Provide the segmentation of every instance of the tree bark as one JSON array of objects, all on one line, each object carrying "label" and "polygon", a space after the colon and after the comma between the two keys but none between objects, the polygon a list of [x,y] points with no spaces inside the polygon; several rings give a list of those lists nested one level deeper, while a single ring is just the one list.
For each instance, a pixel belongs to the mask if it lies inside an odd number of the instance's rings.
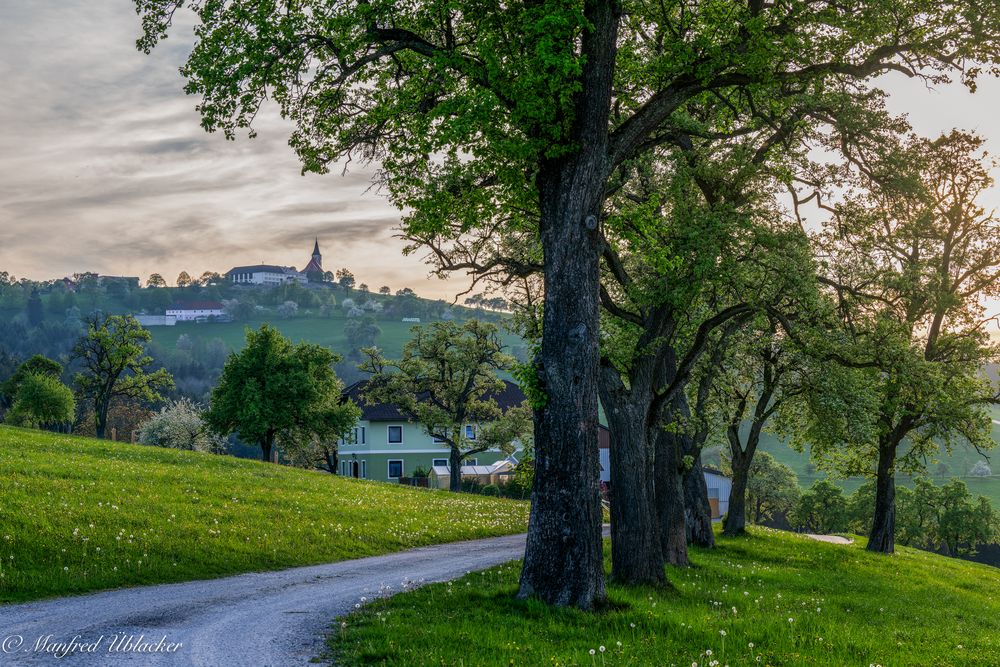
[{"label": "tree bark", "polygon": [[546,394],[546,405],[535,412],[535,472],[527,540],[518,598],[536,597],[550,604],[590,609],[606,600],[601,529],[602,516],[599,491],[598,414],[599,275],[600,235],[597,228],[609,169],[608,130],[620,8],[617,3],[588,0],[583,9],[588,24],[581,37],[581,51],[584,57],[571,134],[577,152],[562,157],[542,159],[536,180],[539,194],[541,240],[544,257],[544,306],[542,342],[536,368],[540,387]]},{"label": "tree bark", "polygon": [[750,461],[744,457],[738,463],[735,458],[732,463],[733,472],[732,485],[728,508],[723,527],[723,534],[727,536],[736,536],[745,534],[746,518],[746,496]]},{"label": "tree bark", "polygon": [[271,462],[272,448],[272,443],[270,439],[265,439],[261,441],[262,453],[262,461],[267,462]]},{"label": "tree bark", "polygon": [[105,439],[107,427],[107,418],[110,407],[110,399],[101,399],[95,403],[95,434],[97,439]]},{"label": "tree bark", "polygon": [[601,372],[600,393],[610,432],[611,516],[612,578],[622,583],[632,585],[663,585],[666,581],[654,495],[654,459],[647,427],[647,416],[652,398],[648,380],[641,385],[633,384],[629,391],[623,387],[617,369],[604,365]]},{"label": "tree bark", "polygon": [[686,523],[685,519],[681,436],[661,428],[653,434],[655,445],[654,463],[655,475],[655,496],[662,555],[665,562],[675,566],[688,566],[690,562],[688,556]]},{"label": "tree bark", "polygon": [[897,444],[886,438],[880,445],[876,481],[876,490],[874,518],[867,547],[868,551],[890,554],[894,552],[895,501],[894,466]]},{"label": "tree bark", "polygon": [[[687,537],[688,543],[707,548],[714,548],[715,542],[712,527],[711,509],[699,450],[695,456],[693,466],[684,473],[685,514]],[[690,441],[690,437],[684,439]]]},{"label": "tree bark", "polygon": [[461,492],[461,467],[462,459],[460,450],[453,446],[450,451],[449,460],[450,467],[449,486],[451,492]]}]

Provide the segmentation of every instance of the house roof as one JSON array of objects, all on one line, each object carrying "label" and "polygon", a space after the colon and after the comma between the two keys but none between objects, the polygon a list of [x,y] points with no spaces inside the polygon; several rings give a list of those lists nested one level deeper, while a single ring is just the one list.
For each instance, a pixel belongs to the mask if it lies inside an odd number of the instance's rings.
[{"label": "house roof", "polygon": [[[395,405],[390,403],[381,403],[369,404],[361,398],[368,381],[361,381],[348,386],[343,393],[343,397],[349,399],[361,408],[362,412],[361,419],[369,421],[407,421],[407,417],[401,413]],[[519,405],[527,399],[517,384],[504,380],[504,389],[486,396],[495,400],[503,412]]]},{"label": "house roof", "polygon": [[702,465],[703,472],[712,474],[723,477],[729,478],[729,476],[719,469],[711,466],[706,465]]},{"label": "house roof", "polygon": [[257,273],[261,272],[290,274],[299,273],[292,267],[284,267],[275,265],[271,265],[257,264],[259,265],[236,266],[229,270],[226,275],[237,272],[252,273]]},{"label": "house roof", "polygon": [[168,308],[168,310],[222,310],[224,307],[222,303],[217,301],[194,301],[196,302],[175,303]]}]

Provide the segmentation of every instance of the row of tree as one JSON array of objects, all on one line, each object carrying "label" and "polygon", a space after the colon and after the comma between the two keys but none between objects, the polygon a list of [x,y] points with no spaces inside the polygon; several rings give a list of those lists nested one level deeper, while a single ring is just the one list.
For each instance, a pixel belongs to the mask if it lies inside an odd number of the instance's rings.
[{"label": "row of tree", "polygon": [[[612,576],[626,583],[662,583],[665,561],[685,561],[685,537],[711,543],[699,482],[699,451],[713,429],[709,401],[726,398],[718,412],[752,414],[749,432],[734,429],[734,475],[753,462],[755,433],[772,417],[790,425],[827,462],[873,474],[878,482],[869,549],[893,550],[894,474],[936,443],[985,442],[985,405],[996,398],[978,372],[996,353],[987,343],[978,298],[996,290],[997,226],[974,203],[989,177],[971,154],[979,140],[957,133],[936,141],[906,140],[906,122],[885,112],[879,76],[892,72],[939,84],[955,74],[973,89],[977,75],[1000,66],[1000,5],[972,0],[728,1],[707,3],[577,2],[507,3],[367,0],[341,3],[282,3],[281,11],[247,12],[241,2],[197,4],[198,40],[182,70],[208,130],[251,132],[260,104],[274,99],[295,128],[290,141],[307,171],[326,172],[341,157],[378,159],[377,182],[406,215],[401,228],[412,249],[428,249],[437,272],[464,271],[504,292],[537,344],[534,364],[521,373],[533,402],[536,464],[532,509],[519,595],[589,609],[605,601],[597,453],[599,393],[612,427]],[[134,0],[144,25],[138,48],[148,51],[168,33],[181,1]],[[829,221],[823,233],[811,233],[800,217],[808,206]]]}]

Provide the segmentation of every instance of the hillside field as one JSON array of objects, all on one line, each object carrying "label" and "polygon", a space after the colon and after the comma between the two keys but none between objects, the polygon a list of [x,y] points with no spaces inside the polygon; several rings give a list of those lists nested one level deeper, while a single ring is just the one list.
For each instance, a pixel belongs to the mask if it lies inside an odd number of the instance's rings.
[{"label": "hillside field", "polygon": [[609,587],[610,605],[595,613],[550,608],[533,601],[516,601],[519,562],[468,575],[450,584],[436,584],[370,604],[333,625],[328,657],[340,665],[435,665],[453,667],[532,665],[592,667],[632,666],[693,667],[845,667],[955,667],[1000,665],[1000,569],[904,548],[892,557],[863,551],[863,538],[848,546],[820,543],[796,534],[753,528],[748,538],[719,538],[717,549],[692,551],[693,568],[667,568],[672,587],[666,589]]},{"label": "hillside field", "polygon": [[[989,464],[995,473],[990,477],[972,477],[967,474],[976,462],[984,458],[969,445],[959,445],[949,454],[942,450],[934,461],[928,462],[928,471],[936,484],[941,484],[954,477],[962,479],[968,486],[972,495],[983,495],[990,499],[994,507],[1000,508],[1000,422],[1000,407],[993,406],[992,439],[998,443],[998,448],[986,453],[990,458]],[[800,484],[804,489],[827,475],[821,471],[808,469],[810,463],[808,451],[800,453],[792,449],[783,441],[772,434],[766,432],[761,435],[760,449],[773,455],[776,460],[789,466],[796,472]],[[865,481],[859,477],[837,481],[848,493],[852,492]],[[707,463],[718,466],[720,461],[718,448],[706,450],[704,458]],[[909,477],[899,475],[898,480],[904,484],[909,484]]]},{"label": "hillside field", "polygon": [[[350,351],[344,332],[344,327],[348,320],[340,311],[336,316],[328,318],[312,317],[299,317],[286,320],[272,319],[243,322],[217,323],[180,323],[171,327],[149,327],[154,341],[169,349],[175,348],[178,339],[183,333],[193,338],[199,337],[208,340],[219,337],[232,350],[237,351],[242,349],[245,343],[245,332],[247,328],[258,328],[265,322],[275,327],[294,342],[308,342],[325,346],[342,355]],[[411,338],[413,326],[425,326],[426,322],[419,324],[379,319],[377,323],[382,332],[375,342],[390,357],[399,357],[403,344]],[[503,331],[501,326],[501,334],[506,345],[512,348],[524,345],[523,339]]]},{"label": "hillside field", "polygon": [[335,476],[230,457],[125,444],[0,426],[0,603],[126,586],[199,579],[357,558],[437,543],[522,532],[527,528],[527,502],[426,490]]}]

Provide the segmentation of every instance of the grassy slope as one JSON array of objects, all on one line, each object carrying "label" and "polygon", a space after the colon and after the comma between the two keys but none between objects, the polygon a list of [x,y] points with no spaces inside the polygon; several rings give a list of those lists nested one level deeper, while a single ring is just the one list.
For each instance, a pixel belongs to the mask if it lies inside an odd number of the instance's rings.
[{"label": "grassy slope", "polygon": [[669,570],[673,590],[609,587],[611,609],[595,614],[549,609],[537,603],[513,600],[520,566],[513,564],[469,575],[451,585],[439,584],[370,604],[338,626],[330,640],[331,651],[344,665],[600,665],[699,665],[762,665],[785,666],[816,665],[954,666],[1000,664],[1000,570],[906,548],[892,558],[866,553],[860,543],[848,547],[819,543],[797,535],[755,528],[750,538],[721,538],[717,550],[693,552],[694,568]]},{"label": "grassy slope", "polygon": [[351,479],[226,457],[161,449],[0,427],[0,603],[121,586],[205,578],[361,557],[428,544],[524,531],[527,521],[528,503],[422,490]]},{"label": "grassy slope", "polygon": [[[995,456],[997,450],[988,454],[991,458],[990,464],[995,474],[989,478],[978,478],[966,476],[969,471],[982,456],[972,448],[966,445],[960,445],[953,450],[951,454],[943,451],[927,466],[936,484],[941,484],[954,477],[962,478],[974,495],[983,495],[991,499],[994,507],[1000,508],[1000,465]],[[791,467],[797,473],[801,486],[807,487],[817,480],[826,476],[822,471],[809,472],[807,467],[810,462],[808,452],[800,453],[793,450],[782,441],[773,435],[765,432],[761,437],[760,449],[773,455],[775,459]],[[849,492],[853,492],[863,481],[859,478],[852,478],[842,482],[842,486]],[[713,465],[718,465],[718,448],[707,453],[706,460]],[[992,427],[993,440],[1000,444],[1000,424],[994,423]],[[937,467],[937,461],[941,461],[949,468],[942,479]],[[1000,407],[993,407],[993,419],[1000,421]],[[901,477],[901,483],[908,484],[908,478]]]},{"label": "grassy slope", "polygon": [[[180,335],[187,334],[192,338],[199,337],[207,339],[220,338],[233,350],[241,350],[245,343],[245,328],[258,328],[266,320],[294,342],[305,341],[325,346],[341,354],[347,353],[349,348],[343,329],[348,320],[339,312],[332,318],[302,317],[286,320],[274,319],[237,323],[182,323],[172,327],[150,327],[155,341],[169,348],[174,348]],[[398,357],[405,342],[411,338],[411,329],[417,324],[398,321],[379,320],[377,323],[382,332],[375,343],[390,357]],[[523,345],[522,339],[504,332],[503,339],[508,346]]]}]

